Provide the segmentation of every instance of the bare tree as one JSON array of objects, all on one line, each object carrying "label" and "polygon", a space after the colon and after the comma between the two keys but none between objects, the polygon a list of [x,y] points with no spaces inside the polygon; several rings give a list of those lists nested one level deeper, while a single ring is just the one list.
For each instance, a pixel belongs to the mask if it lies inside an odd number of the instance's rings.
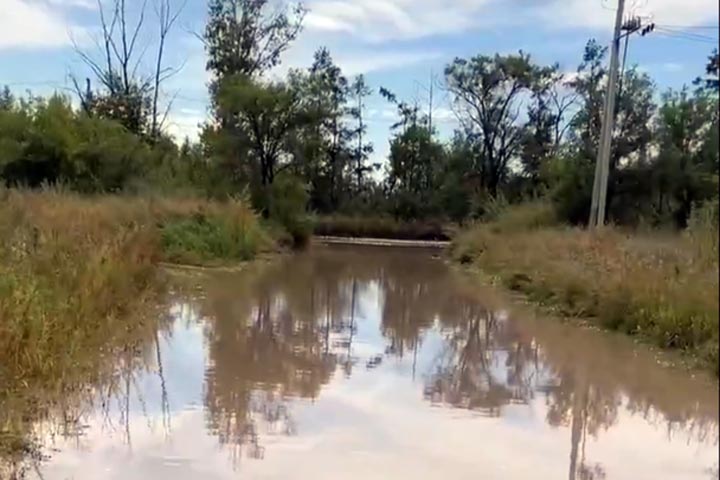
[{"label": "bare tree", "polygon": [[163,66],[168,37],[188,0],[173,8],[172,0],[153,0],[158,27],[158,45],[154,68],[150,73],[140,71],[150,42],[144,42],[145,48],[140,48],[142,34],[145,30],[148,0],[143,0],[134,21],[130,19],[126,0],[112,0],[111,5],[105,5],[101,0],[97,0],[101,31],[99,38],[95,38],[95,46],[102,56],[101,60],[84,50],[74,41],[75,50],[92,72],[100,87],[94,92],[90,81],[87,77],[84,90],[75,76],[70,76],[83,109],[89,114],[103,116],[117,120],[135,134],[147,134],[152,139],[158,138],[168,114],[171,102],[162,114],[159,107],[161,87],[164,82],[181,69]]}]

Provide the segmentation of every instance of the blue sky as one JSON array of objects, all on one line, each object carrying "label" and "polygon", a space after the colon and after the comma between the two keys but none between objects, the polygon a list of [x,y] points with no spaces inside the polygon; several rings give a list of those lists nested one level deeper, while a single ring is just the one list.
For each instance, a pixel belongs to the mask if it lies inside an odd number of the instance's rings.
[{"label": "blue sky", "polygon": [[[616,0],[308,0],[304,32],[283,58],[283,64],[274,74],[282,75],[288,68],[309,67],[314,50],[325,45],[348,76],[364,73],[376,93],[379,86],[385,86],[407,100],[417,99],[423,105],[427,104],[431,72],[441,81],[443,67],[456,56],[466,57],[477,54],[510,53],[522,49],[542,63],[558,62],[564,71],[574,71],[580,60],[585,42],[592,37],[606,44],[610,39]],[[43,94],[70,88],[69,73],[83,77],[87,74],[72,46],[73,38],[86,52],[95,52],[91,39],[98,28],[98,0],[0,0],[0,84],[8,84],[18,93],[30,88],[34,93]],[[630,44],[628,62],[648,71],[661,89],[682,86],[701,73],[707,56],[717,42],[718,28],[703,28],[718,24],[717,0],[628,0],[626,10],[664,27],[644,37],[634,36]],[[176,136],[196,136],[197,126],[205,118],[207,103],[205,61],[202,44],[191,32],[202,32],[206,15],[206,0],[188,0],[168,45],[168,64],[184,68],[164,86],[166,98],[176,95],[168,128]],[[374,143],[378,160],[386,155],[389,127],[394,120],[394,110],[376,94],[368,101],[369,137]],[[445,94],[437,88],[434,116],[444,136],[454,127],[454,117]],[[148,61],[154,48],[152,31],[145,31],[141,40],[149,47]],[[126,0],[132,13],[138,12],[142,0]],[[152,8],[148,8],[148,27],[152,20]]]}]

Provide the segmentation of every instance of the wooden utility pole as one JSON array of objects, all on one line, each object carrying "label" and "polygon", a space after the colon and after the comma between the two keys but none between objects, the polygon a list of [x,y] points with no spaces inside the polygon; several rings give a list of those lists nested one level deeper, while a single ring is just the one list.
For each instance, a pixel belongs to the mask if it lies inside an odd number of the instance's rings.
[{"label": "wooden utility pole", "polygon": [[625,0],[618,0],[615,25],[611,49],[610,68],[605,99],[601,135],[597,157],[589,223],[590,228],[599,227],[605,224],[605,216],[611,145],[612,135],[614,127],[614,117],[618,71],[618,61]]},{"label": "wooden utility pole", "polygon": [[432,135],[432,126],[433,104],[433,84],[434,82],[433,73],[431,69],[430,74],[429,99],[429,127],[428,125],[430,137]]}]

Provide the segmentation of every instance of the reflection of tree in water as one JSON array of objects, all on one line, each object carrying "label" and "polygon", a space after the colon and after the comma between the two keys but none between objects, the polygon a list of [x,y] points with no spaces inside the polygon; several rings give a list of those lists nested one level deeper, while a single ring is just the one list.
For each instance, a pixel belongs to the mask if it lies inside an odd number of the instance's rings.
[{"label": "reflection of tree in water", "polygon": [[460,298],[450,298],[440,316],[445,336],[444,347],[434,364],[434,368],[425,385],[425,395],[430,401],[478,411],[489,416],[500,416],[503,405],[512,404],[526,404],[534,395],[532,383],[537,374],[537,349],[535,345],[514,339],[508,323],[495,313],[484,308],[475,302]]},{"label": "reflection of tree in water", "polygon": [[[381,309],[380,328],[388,343],[383,352],[367,359],[366,368],[377,368],[385,355],[403,356],[413,352],[413,361],[425,334],[432,329],[442,337],[442,347],[423,383],[427,400],[498,417],[506,405],[527,404],[542,395],[547,403],[547,421],[552,426],[569,428],[569,474],[571,479],[599,480],[606,476],[601,466],[587,459],[585,446],[588,436],[598,436],[617,421],[619,408],[627,408],[631,413],[654,412],[670,425],[676,425],[672,413],[678,411],[677,405],[665,405],[646,392],[657,391],[645,386],[627,396],[633,377],[624,378],[618,368],[607,369],[608,355],[587,358],[561,336],[529,335],[514,322],[484,306],[458,286],[442,263],[402,254],[360,254],[350,251],[292,259],[292,268],[281,268],[253,280],[252,289],[231,292],[231,300],[209,301],[212,309],[207,333],[211,366],[207,373],[206,397],[210,424],[223,443],[248,446],[248,454],[263,454],[257,438],[264,431],[293,434],[295,428],[287,408],[288,397],[316,398],[338,367],[349,376],[358,360],[352,353],[356,328],[362,317],[361,309],[371,292],[378,291]],[[691,412],[679,418],[677,424],[686,430],[703,417],[711,427],[718,428],[716,419]]]},{"label": "reflection of tree in water", "polygon": [[253,457],[263,457],[260,434],[294,434],[295,428],[286,400],[293,397],[316,398],[322,386],[329,381],[338,364],[345,364],[340,347],[347,347],[347,338],[353,330],[347,311],[348,297],[344,293],[348,286],[340,281],[341,269],[329,269],[327,275],[315,275],[314,271],[318,266],[310,262],[297,261],[291,271],[283,270],[276,275],[271,272],[245,286],[245,290],[224,292],[206,302],[206,315],[214,319],[206,326],[209,354],[209,364],[206,374],[205,402],[208,414],[208,424],[223,444],[233,446],[233,455],[236,460],[243,454]]},{"label": "reflection of tree in water", "polygon": [[78,449],[84,444],[89,418],[98,411],[102,417],[102,427],[107,431],[118,432],[130,448],[129,407],[131,396],[141,405],[145,415],[145,400],[138,385],[138,378],[143,375],[159,375],[161,387],[163,423],[169,429],[169,408],[162,367],[161,336],[170,336],[170,316],[155,316],[154,308],[150,313],[142,312],[145,321],[132,330],[126,323],[118,322],[118,331],[103,332],[107,341],[101,345],[102,353],[93,348],[79,353],[71,366],[58,372],[57,378],[47,379],[40,385],[26,385],[27,391],[7,389],[0,397],[0,479],[25,479],[31,471],[41,479],[40,463],[52,457],[50,448],[60,439],[74,443]]}]

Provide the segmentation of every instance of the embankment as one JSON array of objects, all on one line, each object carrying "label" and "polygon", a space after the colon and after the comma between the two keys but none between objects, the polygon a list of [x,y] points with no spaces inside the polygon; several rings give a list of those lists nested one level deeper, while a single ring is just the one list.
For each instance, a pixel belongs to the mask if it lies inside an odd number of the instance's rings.
[{"label": "embankment", "polygon": [[705,367],[718,371],[718,234],[715,214],[715,220],[696,219],[687,231],[680,233],[629,233],[608,227],[594,232],[577,229],[548,226],[541,222],[534,224],[501,221],[478,225],[458,235],[450,248],[450,256],[455,261],[488,274],[505,287],[522,293],[531,301],[549,308],[566,317],[588,319],[603,327],[639,336],[663,348],[683,350]]}]

